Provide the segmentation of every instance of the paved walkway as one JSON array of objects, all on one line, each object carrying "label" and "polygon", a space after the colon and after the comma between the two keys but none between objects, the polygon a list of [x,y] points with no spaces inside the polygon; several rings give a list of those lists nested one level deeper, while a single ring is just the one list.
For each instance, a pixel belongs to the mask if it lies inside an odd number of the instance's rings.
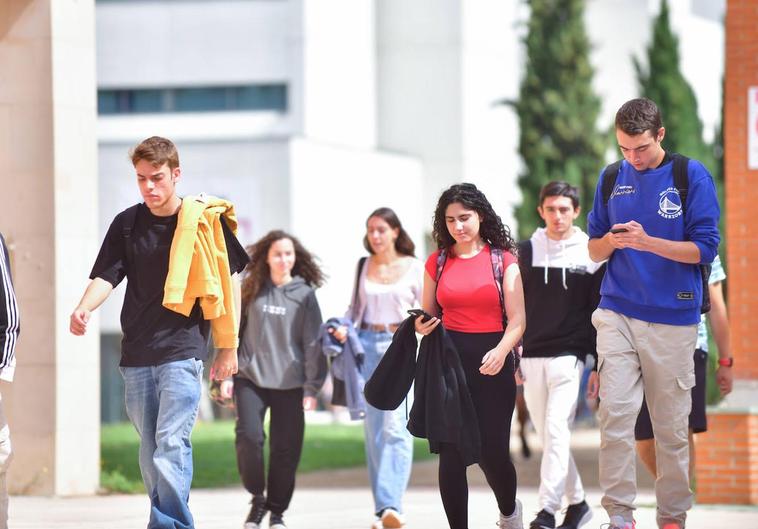
[{"label": "paved walkway", "polygon": [[[365,467],[311,473],[298,476],[298,485],[287,519],[289,529],[369,529],[372,522],[373,505]],[[141,529],[146,527],[149,506],[145,495],[109,495],[103,496],[72,498],[11,497],[10,528],[15,529]],[[247,494],[240,486],[226,489],[192,490],[191,505],[198,529],[240,529],[249,507]],[[411,486],[405,498],[409,529],[448,528],[437,489],[437,471],[436,460],[415,463],[411,478]],[[607,519],[599,504],[600,494],[597,483],[597,448],[600,436],[596,429],[576,430],[572,437],[572,450],[587,489],[587,497],[594,510],[595,517],[584,529],[598,529]],[[758,507],[728,507],[696,506],[690,513],[687,529],[758,528]],[[531,435],[531,445],[536,449],[531,459],[525,460],[517,452],[519,444],[514,435],[513,453],[519,481],[518,495],[524,505],[526,526],[538,509],[539,462],[541,455],[535,439]],[[469,500],[471,529],[495,529],[497,507],[481,471],[476,467],[470,467],[468,474],[471,491]],[[638,475],[640,490],[636,515],[638,529],[655,529],[655,503],[650,476],[639,466]]]},{"label": "paved walkway", "polygon": [[[96,497],[66,498],[15,497],[11,499],[11,513],[10,528],[15,529],[140,529],[146,527],[148,506],[145,496],[131,495],[113,495]],[[370,492],[364,488],[297,489],[287,519],[289,529],[369,529],[371,524],[372,501]],[[240,529],[248,508],[248,496],[241,488],[192,491],[191,505],[198,529]],[[687,529],[758,528],[758,508],[737,508],[696,506],[690,513]],[[447,528],[437,489],[411,488],[405,498],[408,515],[408,529]],[[472,490],[469,501],[471,529],[495,529],[497,514],[495,502],[489,490],[478,487]],[[639,496],[640,509],[636,513],[637,529],[655,529],[654,498],[649,491]],[[537,490],[530,487],[519,490],[519,496],[524,505],[526,524],[537,509]],[[607,520],[598,504],[600,496],[598,490],[590,490],[588,495],[596,517],[584,528],[595,529]]]}]

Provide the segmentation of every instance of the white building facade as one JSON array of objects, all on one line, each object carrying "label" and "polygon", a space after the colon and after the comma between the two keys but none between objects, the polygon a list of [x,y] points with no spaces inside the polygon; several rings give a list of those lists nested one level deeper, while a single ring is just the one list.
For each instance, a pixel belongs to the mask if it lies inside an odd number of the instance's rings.
[{"label": "white building facade", "polygon": [[[516,182],[522,164],[517,153],[518,125],[514,112],[497,102],[517,98],[524,60],[522,38],[528,13],[522,0],[97,0],[97,71],[99,98],[100,230],[103,235],[115,214],[139,200],[127,150],[145,137],[161,134],[177,142],[183,169],[181,194],[204,192],[231,199],[236,204],[242,242],[247,245],[273,228],[289,230],[322,260],[330,281],[318,292],[324,316],[342,314],[349,300],[356,259],[364,253],[361,242],[366,216],[378,206],[394,207],[425,258],[434,205],[441,190],[455,182],[473,181],[485,192],[505,222],[513,225],[513,207],[521,201]],[[602,126],[610,126],[614,110],[637,92],[630,55],[642,57],[659,1],[587,0],[586,22],[593,48],[597,90],[603,101]],[[683,70],[695,89],[707,130],[712,131],[720,116],[720,82],[723,69],[723,31],[719,12],[706,0],[672,0],[672,17],[682,45]],[[104,366],[117,361],[122,286],[103,308]],[[701,68],[704,57],[713,67]]]}]

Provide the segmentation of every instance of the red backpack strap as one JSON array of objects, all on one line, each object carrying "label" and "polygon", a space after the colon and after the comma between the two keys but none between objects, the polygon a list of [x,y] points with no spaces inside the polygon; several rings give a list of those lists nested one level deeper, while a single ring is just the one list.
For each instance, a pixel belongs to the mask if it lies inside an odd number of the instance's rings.
[{"label": "red backpack strap", "polygon": [[[503,325],[504,331],[507,326],[507,317],[505,307],[503,286],[504,274],[504,250],[500,248],[491,248],[491,259],[493,275],[496,283],[502,313]],[[512,351],[514,355],[514,369],[520,373],[520,347],[522,343],[520,339]]]},{"label": "red backpack strap", "polygon": [[504,328],[506,323],[505,309],[503,285],[504,275],[504,258],[503,249],[497,248],[491,248],[490,257],[491,255],[491,263],[493,274],[497,289],[501,308],[503,315]]},{"label": "red backpack strap", "polygon": [[[440,249],[437,257],[436,264],[435,285],[435,289],[438,287],[442,272],[447,259],[448,253],[447,249]],[[435,302],[437,305],[438,310],[441,320],[442,316],[442,308],[438,302],[436,296],[436,290],[435,292]]]}]

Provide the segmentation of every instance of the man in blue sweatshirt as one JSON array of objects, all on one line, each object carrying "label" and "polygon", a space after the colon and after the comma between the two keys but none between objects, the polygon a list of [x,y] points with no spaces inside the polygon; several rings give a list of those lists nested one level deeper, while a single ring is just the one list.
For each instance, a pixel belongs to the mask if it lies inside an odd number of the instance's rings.
[{"label": "man in blue sweatshirt", "polygon": [[601,301],[591,320],[596,327],[600,386],[600,484],[604,492],[602,503],[610,518],[610,529],[632,529],[636,490],[634,426],[645,394],[655,432],[658,473],[656,484],[658,526],[663,529],[683,529],[692,498],[688,475],[688,419],[691,403],[690,390],[695,383],[693,358],[703,292],[699,263],[711,263],[717,254],[719,209],[715,186],[706,168],[698,161],[690,160],[687,167],[689,188],[685,209],[674,181],[672,157],[661,146],[665,133],[660,112],[654,102],[643,98],[628,101],[617,111],[615,123],[617,141],[624,157],[608,201],[603,196],[603,174],[599,180],[592,211],[588,217],[590,257],[597,262],[608,259],[607,269],[601,288]]}]

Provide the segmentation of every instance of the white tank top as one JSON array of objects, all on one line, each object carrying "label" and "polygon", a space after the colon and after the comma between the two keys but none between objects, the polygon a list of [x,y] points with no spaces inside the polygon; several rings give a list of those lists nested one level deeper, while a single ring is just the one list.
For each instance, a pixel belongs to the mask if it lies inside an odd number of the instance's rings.
[{"label": "white tank top", "polygon": [[393,324],[401,322],[408,316],[407,309],[420,307],[423,284],[424,267],[421,261],[414,258],[408,270],[397,282],[389,284],[378,283],[371,281],[363,274],[361,284],[362,295],[366,302],[366,306],[362,321],[369,324]]}]

